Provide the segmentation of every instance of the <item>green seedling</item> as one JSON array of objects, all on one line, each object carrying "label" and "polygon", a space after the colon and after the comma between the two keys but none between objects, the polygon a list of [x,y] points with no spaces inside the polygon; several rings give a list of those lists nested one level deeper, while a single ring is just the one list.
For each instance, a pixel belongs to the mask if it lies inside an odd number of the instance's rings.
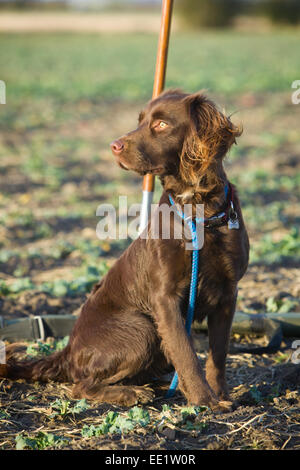
[{"label": "green seedling", "polygon": [[29,449],[34,450],[41,450],[45,449],[49,447],[56,448],[60,448],[68,443],[68,439],[64,437],[61,437],[51,433],[40,432],[36,436],[32,437],[25,433],[18,434],[15,439],[16,443],[16,449],[19,450]]}]

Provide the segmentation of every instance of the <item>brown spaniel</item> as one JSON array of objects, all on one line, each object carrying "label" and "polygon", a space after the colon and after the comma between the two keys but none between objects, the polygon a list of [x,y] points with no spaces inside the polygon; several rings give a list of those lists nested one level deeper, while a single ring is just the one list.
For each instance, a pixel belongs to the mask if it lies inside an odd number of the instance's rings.
[{"label": "brown spaniel", "polygon": [[[178,90],[169,90],[150,102],[140,114],[137,128],[113,142],[111,147],[119,166],[140,174],[153,173],[160,177],[164,190],[159,204],[170,206],[170,195],[178,211],[184,212],[184,205],[191,204],[193,212],[197,204],[204,204],[204,243],[199,252],[199,268],[195,317],[199,322],[207,316],[209,340],[209,353],[204,373],[184,325],[187,309],[191,271],[192,250],[188,249],[186,243],[188,236],[151,237],[151,219],[146,230],[147,236],[140,236],[130,245],[105,276],[93,289],[84,305],[64,350],[46,358],[20,363],[8,362],[3,376],[45,381],[52,380],[73,383],[73,397],[93,399],[102,402],[130,406],[138,402],[145,403],[153,397],[153,391],[145,385],[172,369],[178,372],[179,388],[190,404],[206,405],[214,409],[228,409],[230,405],[225,375],[225,363],[236,300],[238,283],[247,268],[249,244],[236,191],[228,181],[223,165],[224,157],[241,132],[203,93],[186,94]],[[171,219],[171,229],[183,224],[183,220],[175,214]],[[233,229],[228,225],[233,214],[237,223]]]}]

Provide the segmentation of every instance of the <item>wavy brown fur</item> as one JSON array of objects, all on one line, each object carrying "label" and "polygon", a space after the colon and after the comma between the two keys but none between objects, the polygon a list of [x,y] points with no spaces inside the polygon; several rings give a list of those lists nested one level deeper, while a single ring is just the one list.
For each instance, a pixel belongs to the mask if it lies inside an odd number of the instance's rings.
[{"label": "wavy brown fur", "polygon": [[[183,180],[187,183],[192,182],[196,187],[201,185],[201,180],[206,174],[210,166],[215,164],[217,160],[222,158],[228,151],[232,145],[241,134],[241,128],[233,124],[228,117],[227,117],[218,110],[213,102],[208,99],[201,93],[187,96],[184,101],[189,105],[192,123],[189,134],[185,140],[182,148],[180,173]],[[203,185],[198,188],[204,192],[208,192],[212,188]]]}]

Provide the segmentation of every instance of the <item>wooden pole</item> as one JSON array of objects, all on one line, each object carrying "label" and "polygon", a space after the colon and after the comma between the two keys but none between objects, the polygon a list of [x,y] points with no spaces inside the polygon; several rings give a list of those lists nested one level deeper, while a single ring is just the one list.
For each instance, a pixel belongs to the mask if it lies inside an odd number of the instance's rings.
[{"label": "wooden pole", "polygon": [[[173,0],[162,0],[162,9],[161,22],[157,53],[155,74],[152,99],[155,99],[164,89],[166,70],[168,50],[170,31],[172,14],[173,4]],[[140,232],[142,232],[147,225],[149,213],[153,196],[155,181],[155,177],[151,174],[144,175],[143,186],[143,195],[140,222]]]}]

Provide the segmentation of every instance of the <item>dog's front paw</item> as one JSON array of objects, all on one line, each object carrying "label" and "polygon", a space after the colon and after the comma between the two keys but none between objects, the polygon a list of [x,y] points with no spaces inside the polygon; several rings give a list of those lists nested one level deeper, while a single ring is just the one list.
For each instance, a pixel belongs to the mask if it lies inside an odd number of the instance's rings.
[{"label": "dog's front paw", "polygon": [[220,400],[210,406],[211,410],[215,412],[228,412],[226,413],[233,411],[233,402],[225,400]]},{"label": "dog's front paw", "polygon": [[219,400],[215,397],[213,395],[211,396],[199,397],[195,400],[188,400],[188,401],[190,405],[199,406],[205,406],[212,410],[214,412],[229,412],[233,410],[233,404],[231,401],[227,400]]}]

